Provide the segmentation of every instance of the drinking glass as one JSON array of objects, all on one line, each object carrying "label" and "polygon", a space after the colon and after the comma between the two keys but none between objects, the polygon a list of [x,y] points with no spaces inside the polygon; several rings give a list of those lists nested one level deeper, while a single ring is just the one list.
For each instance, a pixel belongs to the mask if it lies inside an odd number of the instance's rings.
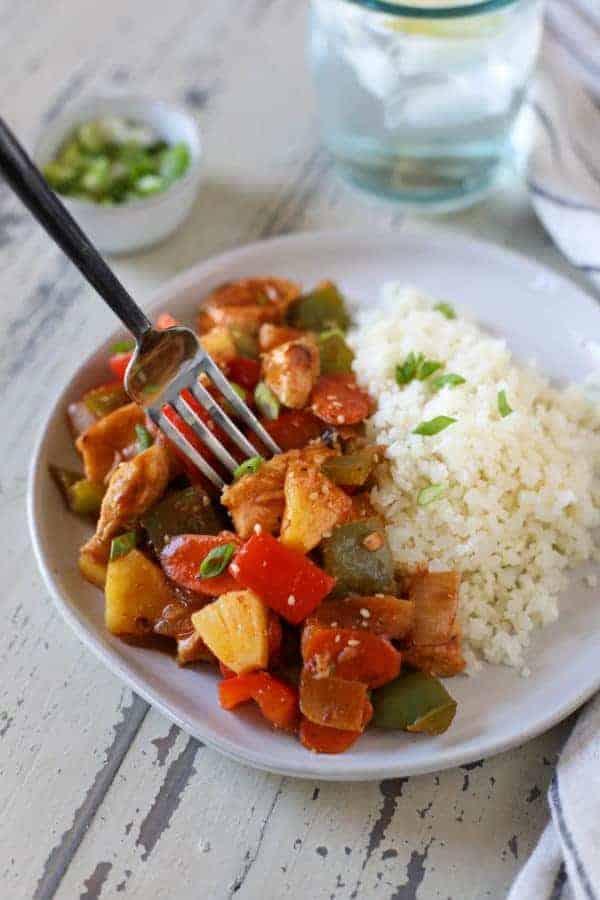
[{"label": "drinking glass", "polygon": [[378,0],[312,0],[309,55],[315,82],[322,137],[343,175],[353,183],[376,194],[391,197],[408,207],[444,210],[469,204],[486,192],[504,167],[514,163],[517,147],[514,130],[540,46],[543,0],[464,0],[460,4],[446,0],[411,0],[401,3]]}]

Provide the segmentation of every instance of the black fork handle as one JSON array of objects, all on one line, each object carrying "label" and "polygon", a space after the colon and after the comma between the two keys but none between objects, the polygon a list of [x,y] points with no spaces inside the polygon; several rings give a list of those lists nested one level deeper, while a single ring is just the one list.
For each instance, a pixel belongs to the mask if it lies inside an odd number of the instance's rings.
[{"label": "black fork handle", "polygon": [[0,116],[0,172],[12,189],[55,242],[64,252],[138,341],[153,326],[132,298],[56,195],[50,188],[33,162]]}]

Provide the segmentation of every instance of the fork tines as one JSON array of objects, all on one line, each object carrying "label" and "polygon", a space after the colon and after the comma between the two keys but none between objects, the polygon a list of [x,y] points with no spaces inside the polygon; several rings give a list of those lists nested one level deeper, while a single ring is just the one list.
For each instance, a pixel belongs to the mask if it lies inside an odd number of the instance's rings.
[{"label": "fork tines", "polygon": [[[155,423],[177,447],[217,488],[222,489],[226,482],[191,442],[190,438],[195,435],[224,467],[233,474],[239,463],[217,437],[213,428],[218,429],[240,448],[249,458],[261,455],[257,449],[232,420],[198,378],[204,372],[233,410],[238,419],[274,454],[281,452],[278,446],[234,389],[218,367],[203,350],[185,371],[171,383],[161,397],[160,408],[148,409],[149,414]],[[194,434],[186,434],[186,429],[181,427],[181,420]],[[201,417],[200,406],[208,416]]]}]

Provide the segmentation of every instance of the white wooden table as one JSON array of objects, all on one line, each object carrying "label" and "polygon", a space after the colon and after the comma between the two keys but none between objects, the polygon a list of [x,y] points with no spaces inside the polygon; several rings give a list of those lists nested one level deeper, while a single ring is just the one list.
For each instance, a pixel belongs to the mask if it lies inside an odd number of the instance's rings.
[{"label": "white wooden table", "polygon": [[[0,650],[0,896],[7,900],[61,898],[232,898],[382,898],[386,900],[500,898],[534,844],[546,817],[545,793],[568,722],[517,750],[440,775],[347,786],[274,777],[236,765],[184,734],[126,689],[85,650],[52,608],[33,561],[25,519],[26,472],[38,426],[52,396],[82,358],[115,324],[108,312],[9,193],[0,184],[0,285],[1,321],[0,386],[3,402],[0,522],[3,535]],[[191,263],[249,240],[295,230],[358,225],[382,229],[401,227],[401,216],[395,208],[356,194],[339,182],[319,146],[313,120],[311,91],[304,61],[305,4],[294,0],[199,3],[195,0],[103,0],[0,0],[0,111],[25,140],[70,101],[98,89],[129,87],[186,104],[198,114],[206,138],[206,181],[192,217],[178,235],[152,251],[114,261],[117,272],[142,304],[159,284]],[[440,223],[517,249],[571,275],[536,220],[517,177],[490,200]]]}]

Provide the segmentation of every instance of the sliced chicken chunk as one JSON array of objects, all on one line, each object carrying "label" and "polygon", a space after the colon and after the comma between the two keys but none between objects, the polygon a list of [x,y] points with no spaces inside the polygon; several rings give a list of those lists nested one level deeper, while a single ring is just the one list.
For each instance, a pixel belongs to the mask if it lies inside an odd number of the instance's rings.
[{"label": "sliced chicken chunk", "polygon": [[119,464],[112,474],[102,504],[95,535],[83,547],[81,553],[100,563],[107,562],[111,539],[117,534],[133,527],[141,515],[153,505],[163,494],[171,477],[171,456],[162,443],[158,442],[126,462]]},{"label": "sliced chicken chunk", "polygon": [[136,442],[135,425],[144,425],[145,415],[142,409],[135,403],[130,403],[101,418],[88,428],[76,441],[76,446],[83,458],[86,478],[101,484],[117,463],[122,460],[124,452]]},{"label": "sliced chicken chunk", "polygon": [[199,329],[202,334],[215,325],[221,325],[240,328],[257,332],[263,322],[281,322],[289,305],[300,295],[300,287],[295,283],[284,279],[272,278],[251,278],[226,283],[216,288],[204,301],[199,316]]},{"label": "sliced chicken chunk", "polygon": [[221,497],[221,502],[230,511],[237,533],[244,539],[250,536],[255,526],[271,534],[278,534],[285,509],[285,497],[284,488],[286,473],[291,460],[303,459],[318,466],[329,456],[335,453],[319,442],[300,450],[292,450],[278,455],[263,464],[256,473],[247,475],[226,488]]},{"label": "sliced chicken chunk", "polygon": [[277,346],[263,356],[263,379],[285,407],[300,409],[306,405],[319,375],[320,368],[319,349],[315,339],[310,333],[302,337]]}]

